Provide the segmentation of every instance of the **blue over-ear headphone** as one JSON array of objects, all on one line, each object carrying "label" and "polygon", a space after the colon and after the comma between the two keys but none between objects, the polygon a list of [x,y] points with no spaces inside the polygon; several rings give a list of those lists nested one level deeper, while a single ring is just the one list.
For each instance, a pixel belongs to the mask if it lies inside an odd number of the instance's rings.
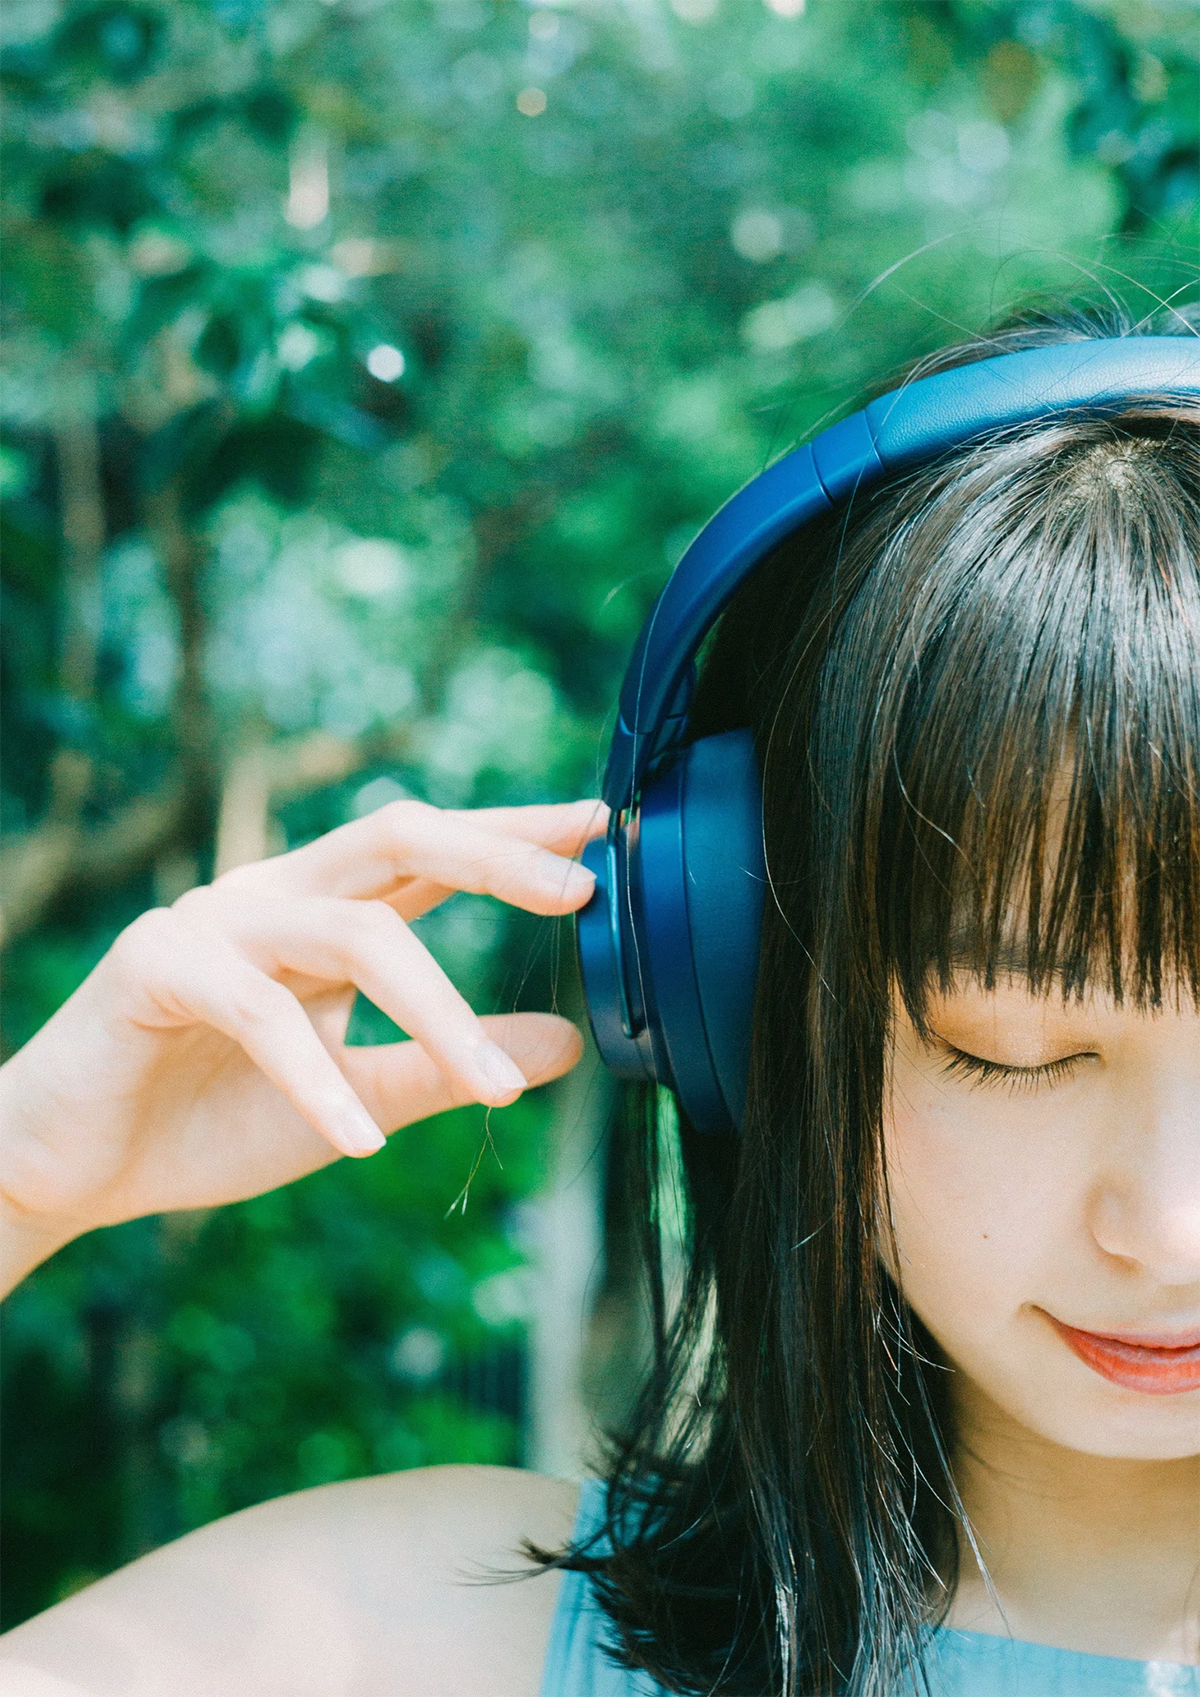
[{"label": "blue over-ear headphone", "polygon": [[693,542],[655,603],[626,672],[602,792],[612,816],[606,840],[589,845],[582,858],[598,878],[594,896],[577,918],[579,953],[590,1022],[602,1058],[617,1075],[673,1086],[690,1121],[701,1130],[733,1133],[740,1123],[745,1096],[764,886],[761,785],[749,729],[686,741],[697,651],[736,589],[784,536],[847,496],[995,431],[1067,412],[1108,412],[1134,397],[1200,398],[1200,341],[1188,336],[1081,340],[1015,352],[936,374],[887,394],[772,465],[728,501]]}]

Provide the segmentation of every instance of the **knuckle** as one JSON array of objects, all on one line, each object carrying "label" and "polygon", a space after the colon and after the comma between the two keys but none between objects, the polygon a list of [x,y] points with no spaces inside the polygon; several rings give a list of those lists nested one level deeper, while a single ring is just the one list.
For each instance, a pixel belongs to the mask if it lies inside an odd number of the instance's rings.
[{"label": "knuckle", "polygon": [[430,804],[415,798],[407,797],[385,804],[374,816],[382,830],[389,839],[403,838],[419,824],[438,811]]},{"label": "knuckle", "polygon": [[234,867],[225,872],[210,886],[199,886],[185,894],[180,900],[187,900],[189,896],[205,894],[207,890],[238,893],[255,884],[257,871],[265,863],[257,862]]},{"label": "knuckle", "polygon": [[120,933],[114,944],[114,952],[124,955],[139,952],[162,941],[173,939],[177,931],[176,920],[171,910],[166,908],[156,908],[145,911]]},{"label": "knuckle", "polygon": [[172,905],[171,912],[191,922],[197,919],[203,919],[206,913],[213,906],[212,886],[197,886],[183,893]]},{"label": "knuckle", "polygon": [[152,966],[160,966],[164,950],[175,947],[178,941],[179,927],[175,916],[169,908],[153,908],[142,913],[120,933],[111,946],[108,957],[112,970],[122,977],[142,978]]}]

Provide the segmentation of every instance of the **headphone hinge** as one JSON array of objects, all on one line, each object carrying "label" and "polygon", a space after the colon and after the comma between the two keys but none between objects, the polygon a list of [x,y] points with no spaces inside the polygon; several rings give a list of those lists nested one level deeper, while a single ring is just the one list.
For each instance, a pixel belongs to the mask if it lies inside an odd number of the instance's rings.
[{"label": "headphone hinge", "polygon": [[634,1040],[638,1034],[634,1029],[629,1003],[625,969],[625,952],[623,948],[620,905],[624,881],[620,875],[620,858],[618,848],[618,835],[624,827],[626,814],[622,812],[613,816],[606,843],[606,873],[608,920],[614,970],[618,991],[620,1024],[623,1034],[628,1040]]}]

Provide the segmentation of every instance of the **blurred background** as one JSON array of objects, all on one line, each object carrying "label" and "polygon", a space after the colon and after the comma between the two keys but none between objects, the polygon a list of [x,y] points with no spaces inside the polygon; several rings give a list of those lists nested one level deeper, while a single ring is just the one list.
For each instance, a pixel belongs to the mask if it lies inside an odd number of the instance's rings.
[{"label": "blurred background", "polygon": [[[1197,39],[1193,0],[551,0],[7,0],[4,287],[4,1039],[8,1053],[36,1030],[135,914],[228,867],[296,844],[404,794],[454,806],[595,794],[603,735],[625,656],[656,590],[702,521],[743,479],[906,359],[981,326],[1031,294],[1122,295],[1140,312],[1192,288],[1197,236]],[[75,1243],[25,1283],[5,1309],[6,1618],[9,1624],[178,1532],[276,1493],[366,1472],[471,1458],[578,1472],[628,1397],[639,1337],[612,1091],[591,1060],[568,1080],[499,1114],[466,1111],[400,1133],[385,1152],[235,1208],[140,1221]],[[481,1010],[579,1005],[569,932],[463,896],[421,924],[427,940]],[[358,1005],[359,1042],[394,1034],[379,1010]]]}]

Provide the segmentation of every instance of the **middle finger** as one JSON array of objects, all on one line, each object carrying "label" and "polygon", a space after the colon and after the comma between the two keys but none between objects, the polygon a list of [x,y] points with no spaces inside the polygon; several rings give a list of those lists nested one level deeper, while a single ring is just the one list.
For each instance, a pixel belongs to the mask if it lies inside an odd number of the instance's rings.
[{"label": "middle finger", "polygon": [[510,1057],[488,1038],[477,1016],[418,938],[390,906],[382,902],[319,899],[231,901],[209,905],[207,918],[265,974],[298,973],[334,984],[353,984],[420,1045],[445,1075],[467,1089],[474,1099],[495,1105],[512,1100],[528,1083]]}]

